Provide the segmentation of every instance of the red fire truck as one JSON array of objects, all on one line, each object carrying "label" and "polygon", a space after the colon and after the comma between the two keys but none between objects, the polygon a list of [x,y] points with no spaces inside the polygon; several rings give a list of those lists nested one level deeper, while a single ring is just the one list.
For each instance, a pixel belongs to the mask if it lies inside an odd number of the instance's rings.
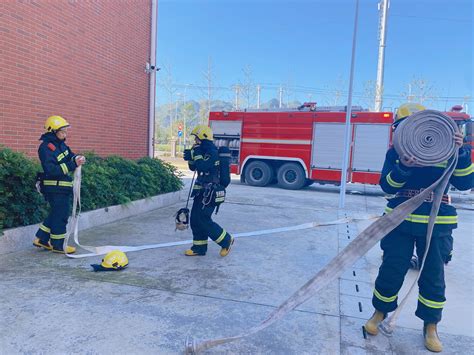
[{"label": "red fire truck", "polygon": [[[288,189],[299,189],[314,182],[340,184],[345,129],[346,107],[320,107],[313,103],[306,103],[297,109],[220,112],[210,112],[210,125],[214,133],[215,146],[227,146],[231,151],[231,173],[240,174],[242,181],[254,186],[265,186],[276,181],[280,187]],[[367,184],[378,184],[386,152],[390,145],[392,130],[393,112],[370,112],[359,107],[353,107],[351,115],[351,137],[350,160],[348,174],[348,182]],[[470,121],[470,116],[457,110],[446,113],[458,121]]]}]

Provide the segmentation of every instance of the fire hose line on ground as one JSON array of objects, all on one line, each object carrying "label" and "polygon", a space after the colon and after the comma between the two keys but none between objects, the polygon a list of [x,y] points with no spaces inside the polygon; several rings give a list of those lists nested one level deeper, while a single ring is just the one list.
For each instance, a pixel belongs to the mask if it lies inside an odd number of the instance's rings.
[{"label": "fire hose line on ground", "polygon": [[[426,248],[418,276],[395,312],[381,324],[381,331],[388,336],[392,333],[397,317],[415,286],[424,267],[424,261],[429,250],[434,223],[439,209],[442,197],[457,163],[458,153],[453,137],[458,128],[453,120],[438,111],[426,110],[413,114],[409,120],[402,121],[395,132],[393,143],[399,156],[416,157],[416,166],[420,167],[436,165],[448,160],[448,165],[440,178],[430,186],[417,195],[401,204],[389,213],[381,217],[364,230],[321,270],[291,296],[274,310],[266,319],[259,324],[235,336],[207,340],[200,342],[188,337],[185,343],[185,354],[195,354],[216,346],[246,337],[256,333],[282,318],[289,312],[309,299],[335,279],[348,267],[352,265],[386,235],[403,222],[406,217],[420,206],[429,196],[433,192],[434,196],[427,229]],[[131,251],[185,244],[189,241],[134,247],[123,247],[111,246],[97,247],[83,246],[78,242],[77,208],[80,204],[80,169],[77,169],[75,177],[73,212],[71,223],[76,244],[93,253],[80,255],[67,255],[71,257],[82,257],[103,254],[112,249],[119,249],[123,251]],[[297,226],[247,233],[240,233],[240,237],[311,228],[316,226],[348,223],[349,219],[342,219],[325,223],[308,223]]]},{"label": "fire hose line on ground", "polygon": [[[65,254],[71,258],[80,258],[91,257],[105,254],[113,250],[120,250],[124,252],[129,252],[150,249],[157,249],[190,244],[193,240],[188,240],[155,244],[151,244],[135,246],[119,246],[115,245],[101,246],[92,246],[82,245],[79,240],[78,223],[80,212],[80,196],[81,174],[81,166],[75,172],[73,189],[74,189],[73,207],[72,216],[70,224],[71,228],[65,239],[65,245],[67,245],[71,233],[73,234],[74,242],[80,247],[90,252],[83,254]],[[284,227],[255,231],[232,234],[234,238],[249,237],[255,237],[285,232],[295,231],[319,227],[350,223],[378,218],[380,216],[374,216],[356,217],[347,217],[325,222],[311,222],[293,226]]]}]

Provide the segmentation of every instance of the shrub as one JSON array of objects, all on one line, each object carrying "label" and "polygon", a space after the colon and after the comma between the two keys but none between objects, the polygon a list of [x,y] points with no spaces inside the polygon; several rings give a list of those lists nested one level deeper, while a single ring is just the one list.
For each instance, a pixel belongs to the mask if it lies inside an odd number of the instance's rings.
[{"label": "shrub", "polygon": [[43,197],[35,190],[35,183],[36,175],[41,169],[39,163],[31,159],[26,158],[23,154],[13,151],[7,148],[0,147],[0,231],[4,228],[33,224],[38,222],[44,218],[46,209]]},{"label": "shrub", "polygon": [[[136,200],[179,190],[183,187],[180,175],[175,167],[158,159],[144,158],[134,161],[115,156],[104,158],[99,157],[91,153],[86,153],[87,163],[82,170],[81,202],[83,211],[96,209],[119,204],[124,204]],[[42,196],[36,192],[35,185],[36,172],[42,171],[40,165],[36,160],[30,159],[22,154],[0,146],[0,229],[20,226],[37,223],[44,219],[47,209],[47,205]]]}]

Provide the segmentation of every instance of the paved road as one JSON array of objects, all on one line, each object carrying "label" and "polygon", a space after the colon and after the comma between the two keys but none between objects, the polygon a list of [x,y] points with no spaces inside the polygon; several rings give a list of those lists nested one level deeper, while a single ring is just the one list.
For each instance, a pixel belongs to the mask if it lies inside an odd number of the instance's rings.
[{"label": "paved road", "polygon": [[[129,253],[130,266],[121,272],[93,273],[89,265],[100,261],[100,257],[74,260],[32,248],[24,251],[3,255],[0,261],[0,354],[32,353],[51,354],[111,354],[180,353],[188,334],[201,339],[233,335],[259,322],[326,264],[370,222],[361,222],[253,237],[238,238],[232,253],[224,259],[218,255],[219,248],[212,244],[206,257],[183,257],[184,246]],[[277,323],[249,338],[215,348],[208,353],[317,354],[425,354],[421,332],[422,323],[414,315],[416,293],[401,315],[398,328],[392,338],[381,336],[362,339],[361,325],[372,312],[370,301],[373,283],[380,261],[380,250],[377,246],[322,292]],[[236,182],[229,188],[228,199],[215,219],[232,233],[236,233],[291,226],[313,221],[334,220],[344,214],[362,217],[381,213],[385,200],[377,193],[347,195],[347,209],[343,212],[337,210],[338,196],[332,189],[315,186],[299,191],[287,191],[276,188],[253,188]],[[440,326],[440,334],[445,346],[445,354],[467,354],[474,348],[473,303],[473,211],[464,209],[459,211],[462,225],[455,233],[455,257],[447,268],[447,302],[444,319]],[[184,202],[84,232],[79,236],[83,242],[95,245],[137,245],[191,239],[190,231],[175,233],[173,214]]]}]

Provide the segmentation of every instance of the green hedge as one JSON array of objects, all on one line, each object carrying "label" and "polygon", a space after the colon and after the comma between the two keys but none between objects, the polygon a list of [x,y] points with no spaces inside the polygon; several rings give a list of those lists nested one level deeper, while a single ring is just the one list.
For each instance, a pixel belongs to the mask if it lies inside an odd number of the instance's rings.
[{"label": "green hedge", "polygon": [[[82,211],[86,211],[129,202],[161,194],[180,190],[183,186],[180,178],[180,174],[175,167],[160,160],[146,157],[136,161],[114,156],[102,158],[88,152],[87,156],[87,163],[82,170],[82,180],[81,193]],[[0,230],[20,226],[37,223],[43,220],[47,212],[47,206],[42,196],[35,191],[35,174],[41,170],[40,164],[35,160],[28,158],[24,155],[7,148],[0,147]]]}]

